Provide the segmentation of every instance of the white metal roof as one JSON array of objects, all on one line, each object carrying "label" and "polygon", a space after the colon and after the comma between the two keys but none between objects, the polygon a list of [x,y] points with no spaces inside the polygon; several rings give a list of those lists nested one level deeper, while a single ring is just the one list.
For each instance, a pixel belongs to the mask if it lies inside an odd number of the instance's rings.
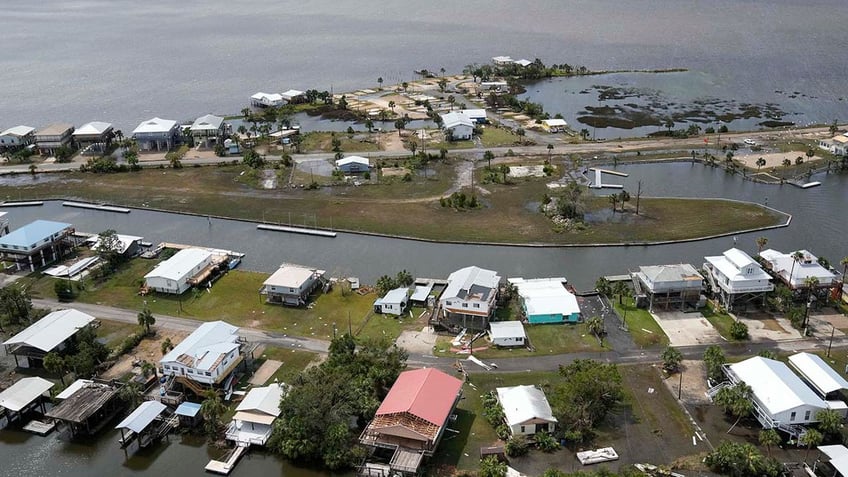
[{"label": "white metal roof", "polygon": [[843,445],[828,445],[824,446],[818,446],[817,449],[821,452],[829,457],[829,462],[837,471],[840,475],[844,476],[848,475],[848,449]]},{"label": "white metal roof", "polygon": [[335,161],[336,167],[340,167],[345,165],[354,163],[363,165],[367,167],[370,167],[369,159],[364,157],[358,156],[348,156],[343,158]]},{"label": "white metal roof", "polygon": [[487,118],[487,114],[485,109],[464,109],[457,111],[472,119],[484,118],[483,119]]},{"label": "white metal roof", "polygon": [[252,388],[238,406],[236,407],[236,411],[255,412],[260,412],[275,417],[279,416],[280,412],[279,405],[284,393],[283,385],[278,383],[274,383],[268,386]]},{"label": "white metal roof", "polygon": [[57,346],[75,334],[82,328],[94,321],[94,317],[74,309],[69,309],[52,312],[39,320],[6,341],[3,345],[23,345],[35,348],[45,352],[50,352]]},{"label": "white metal roof", "polygon": [[203,323],[200,327],[178,344],[160,360],[161,364],[179,362],[181,356],[186,355],[190,363],[187,366],[204,371],[210,371],[212,366],[222,354],[226,354],[238,347],[238,328],[223,321]]},{"label": "white metal roof", "polygon": [[444,128],[452,128],[456,126],[463,125],[473,127],[474,123],[469,117],[462,113],[457,111],[446,113],[441,115],[441,120],[442,118]]},{"label": "white metal roof", "polygon": [[493,59],[492,60],[497,63],[513,62],[512,58],[509,56],[496,56],[491,58]]},{"label": "white metal roof", "polygon": [[289,101],[294,98],[305,94],[305,92],[298,90],[292,89],[290,89],[280,94],[281,97],[286,100]]},{"label": "white metal roof", "polygon": [[89,384],[93,383],[93,381],[88,379],[78,379],[70,385],[57,395],[54,397],[58,400],[63,400],[68,398],[81,389]]},{"label": "white metal roof", "polygon": [[191,131],[216,131],[220,128],[224,121],[223,117],[216,116],[211,114],[207,114],[196,119],[193,123],[190,128]]},{"label": "white metal roof", "polygon": [[804,286],[806,279],[810,277],[816,277],[819,281],[821,285],[829,284],[836,279],[836,275],[825,268],[818,263],[818,258],[807,250],[799,250],[802,257],[801,260],[796,262],[792,256],[794,253],[785,254],[776,250],[769,249],[762,252],[760,256],[771,264],[772,270],[790,283],[793,287]]},{"label": "white metal roof", "polygon": [[[452,298],[456,297],[466,299],[470,291],[474,287],[492,292],[497,290],[501,277],[494,271],[484,269],[474,266],[470,266],[458,270],[450,274],[448,278],[448,284],[442,294],[442,298]],[[488,295],[487,293],[481,301],[487,301]]]},{"label": "white metal roof", "polygon": [[0,406],[13,412],[17,412],[24,408],[53,387],[54,383],[39,377],[27,377],[18,381],[2,392],[0,392]]},{"label": "white metal roof", "polygon": [[168,406],[158,401],[145,401],[140,405],[128,416],[115,427],[117,429],[128,429],[136,433],[140,433],[152,423]]},{"label": "white metal roof", "polygon": [[264,286],[274,286],[281,287],[298,288],[315,275],[323,276],[326,271],[289,264],[284,264],[267,279],[263,283]]},{"label": "white metal roof", "polygon": [[758,400],[773,416],[786,411],[805,405],[826,409],[827,405],[823,400],[782,362],[757,356],[729,366],[734,375],[749,386]]},{"label": "white metal roof", "polygon": [[576,297],[564,287],[565,278],[547,278],[526,280],[522,278],[508,278],[509,283],[515,285],[526,306],[528,315],[547,314],[561,314],[565,316],[580,312],[580,308]]},{"label": "white metal roof", "polygon": [[526,385],[506,387],[496,388],[498,399],[501,404],[508,425],[518,425],[533,419],[538,419],[550,422],[557,422],[557,419],[553,416],[552,411],[543,391],[534,386]]},{"label": "white metal roof", "polygon": [[550,127],[562,127],[567,126],[567,122],[563,119],[559,119],[556,118],[552,119],[546,119],[542,121],[544,124]]},{"label": "white metal roof", "polygon": [[198,265],[209,259],[213,254],[209,250],[197,248],[186,248],[178,252],[168,259],[160,263],[150,272],[143,278],[159,277],[176,281],[181,279]]},{"label": "white metal roof", "polygon": [[112,128],[112,123],[94,121],[85,124],[79,128],[74,131],[73,136],[94,135],[98,135],[102,134]]},{"label": "white metal roof", "polygon": [[407,298],[409,289],[404,287],[400,287],[395,289],[388,291],[385,296],[377,300],[375,304],[400,304]]},{"label": "white metal roof", "polygon": [[[705,257],[706,261],[710,263],[731,281],[766,280],[770,280],[771,276],[766,273],[747,253],[735,248],[726,251],[720,256]],[[753,272],[749,274],[745,274],[745,269],[753,267]]]},{"label": "white metal roof", "polygon": [[790,365],[815,388],[822,394],[827,394],[836,391],[844,389],[848,390],[848,382],[835,370],[820,357],[810,353],[803,352],[792,355],[788,358]]},{"label": "white metal roof", "polygon": [[498,322],[489,322],[490,330],[490,337],[494,340],[501,338],[526,338],[526,334],[523,325],[520,321],[502,321]]},{"label": "white metal roof", "polygon": [[23,137],[34,133],[36,128],[22,125],[9,128],[0,133],[0,136],[12,136]]},{"label": "white metal roof", "polygon": [[529,60],[525,59],[518,59],[520,60],[515,60],[514,63],[523,67],[525,67],[531,65],[533,62]]},{"label": "white metal roof", "polygon": [[170,132],[177,125],[177,121],[155,117],[149,120],[141,122],[137,128],[133,132],[133,134],[148,133],[163,133]]},{"label": "white metal roof", "polygon": [[199,413],[201,408],[201,404],[186,401],[180,404],[175,411],[175,415],[190,417],[195,417]]},{"label": "white metal roof", "polygon": [[264,104],[272,105],[281,102],[283,99],[282,95],[277,93],[269,93],[259,92],[251,96],[252,99],[258,101],[262,102]]}]

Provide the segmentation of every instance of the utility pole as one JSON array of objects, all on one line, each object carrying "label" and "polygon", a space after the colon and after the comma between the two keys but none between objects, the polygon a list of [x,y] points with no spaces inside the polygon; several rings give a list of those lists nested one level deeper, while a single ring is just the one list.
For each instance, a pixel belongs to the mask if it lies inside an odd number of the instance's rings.
[{"label": "utility pole", "polygon": [[636,215],[640,214],[639,213],[639,208],[641,192],[641,183],[642,185],[641,179],[639,182],[638,180],[638,185],[636,199]]},{"label": "utility pole", "polygon": [[678,400],[681,400],[682,388],[682,378],[683,374],[682,370],[679,370],[679,376],[678,395]]}]

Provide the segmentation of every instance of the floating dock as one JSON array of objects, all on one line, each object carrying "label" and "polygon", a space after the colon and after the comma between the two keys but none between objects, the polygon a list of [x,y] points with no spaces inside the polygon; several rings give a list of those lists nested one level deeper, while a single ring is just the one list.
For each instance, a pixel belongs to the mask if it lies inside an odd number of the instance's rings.
[{"label": "floating dock", "polygon": [[122,213],[127,214],[131,212],[131,209],[120,207],[104,205],[92,204],[76,202],[63,202],[62,206],[69,207],[78,208],[110,212]]},{"label": "floating dock", "polygon": [[324,237],[333,238],[337,236],[337,232],[326,231],[322,230],[301,228],[297,227],[261,224],[257,225],[257,229],[270,231],[294,233],[301,234]]},{"label": "floating dock", "polygon": [[0,204],[4,207],[21,207],[42,206],[44,201],[21,201],[11,202],[7,201]]},{"label": "floating dock", "polygon": [[54,422],[44,422],[37,420],[32,420],[23,427],[23,430],[29,432],[42,436],[45,436],[51,432],[52,432],[56,425]]},{"label": "floating dock", "polygon": [[602,173],[619,176],[620,177],[629,177],[629,174],[627,173],[616,171],[604,169],[596,168],[591,168],[588,170],[593,171],[598,171]]},{"label": "floating dock", "polygon": [[615,175],[620,175],[623,173],[618,173],[614,171],[610,171],[599,169],[590,169],[595,173],[595,177],[594,181],[590,181],[589,187],[596,189],[608,188],[613,189],[623,189],[624,185],[614,184],[607,184],[603,183],[602,178],[602,173],[611,173]]},{"label": "floating dock", "polygon": [[237,446],[229,456],[226,461],[211,460],[205,468],[206,471],[223,475],[228,475],[232,470],[240,457],[247,451],[248,447]]},{"label": "floating dock", "polygon": [[821,184],[821,182],[817,181],[812,181],[814,182],[809,182],[801,185],[799,186],[803,189],[806,189],[818,186],[822,185]]}]

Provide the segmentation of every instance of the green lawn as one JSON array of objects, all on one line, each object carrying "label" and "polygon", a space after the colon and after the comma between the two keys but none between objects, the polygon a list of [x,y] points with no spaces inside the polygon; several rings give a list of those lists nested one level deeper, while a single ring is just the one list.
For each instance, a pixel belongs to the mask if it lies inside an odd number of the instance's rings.
[{"label": "green lawn", "polygon": [[259,359],[268,360],[273,359],[283,363],[281,367],[268,379],[265,384],[276,382],[290,383],[294,379],[308,366],[318,358],[317,354],[309,352],[268,346],[270,347],[266,347]]},{"label": "green lawn", "polygon": [[717,311],[711,303],[707,303],[709,304],[701,311],[702,315],[706,318],[725,340],[731,341],[735,341],[731,336],[730,331],[730,327],[735,320],[729,314]]},{"label": "green lawn", "polygon": [[483,147],[503,147],[512,146],[519,142],[521,138],[510,130],[487,125],[480,136],[480,139]]},{"label": "green lawn", "polygon": [[[535,351],[529,351],[526,347],[514,348],[496,348],[485,338],[478,339],[475,343],[474,356],[484,359],[511,357],[522,357],[585,352],[604,352],[610,349],[601,346],[596,338],[587,331],[586,324],[563,324],[525,325],[525,331],[529,340]],[[451,349],[452,336],[438,337],[434,353],[438,356],[457,356]]]},{"label": "green lawn", "polygon": [[635,343],[642,347],[653,347],[666,346],[669,342],[668,338],[650,313],[644,309],[636,308],[632,297],[625,296],[621,305],[617,297],[610,300],[619,316],[624,318],[627,327]]},{"label": "green lawn", "polygon": [[100,319],[100,325],[96,330],[97,337],[110,349],[117,347],[124,339],[133,334],[140,331],[140,327],[136,325],[102,319]]},{"label": "green lawn", "polygon": [[[76,300],[83,302],[101,304],[140,311],[146,302],[153,313],[210,321],[224,320],[237,326],[263,329],[291,335],[327,340],[332,338],[334,328],[343,333],[350,327],[356,336],[396,338],[404,329],[416,326],[411,320],[395,319],[373,314],[372,306],[376,296],[372,294],[362,295],[351,293],[344,297],[338,287],[327,294],[319,294],[312,309],[295,308],[266,304],[258,291],[268,274],[234,270],[219,279],[209,291],[190,290],[179,296],[160,294],[138,295],[142,277],[156,265],[157,261],[140,259],[130,261],[104,283],[87,285]],[[53,297],[53,278],[41,277],[32,284],[33,296]]]}]

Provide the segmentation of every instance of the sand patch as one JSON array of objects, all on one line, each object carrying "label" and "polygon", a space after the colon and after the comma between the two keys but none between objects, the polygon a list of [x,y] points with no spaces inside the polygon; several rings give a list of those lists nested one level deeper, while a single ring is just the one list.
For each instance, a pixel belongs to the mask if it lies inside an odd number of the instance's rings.
[{"label": "sand patch", "polygon": [[750,152],[750,153],[734,155],[734,159],[740,162],[746,166],[753,169],[757,169],[756,161],[761,157],[766,161],[766,164],[760,168],[761,170],[771,168],[777,168],[784,167],[784,160],[788,159],[794,166],[797,157],[802,157],[805,164],[812,161],[818,161],[822,158],[816,155],[811,158],[807,158],[804,152],[796,151],[789,151],[791,152],[762,153]]}]

